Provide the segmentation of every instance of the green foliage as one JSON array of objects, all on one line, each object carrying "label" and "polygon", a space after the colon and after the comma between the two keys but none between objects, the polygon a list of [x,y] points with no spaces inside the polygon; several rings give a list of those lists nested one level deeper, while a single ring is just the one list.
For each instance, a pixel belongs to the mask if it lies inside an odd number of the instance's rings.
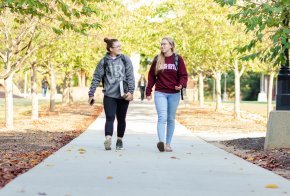
[{"label": "green foliage", "polygon": [[[247,72],[242,75],[241,80],[241,97],[243,101],[256,101],[260,90],[260,73],[252,72]],[[227,94],[229,99],[232,100],[234,99],[235,93],[234,76],[234,72],[230,70],[227,74],[226,81],[227,82],[226,87]],[[205,81],[205,96],[206,96],[208,100],[212,100],[213,88],[213,78],[207,78]],[[222,94],[224,91],[224,83],[225,79],[223,74],[221,80]]]},{"label": "green foliage", "polygon": [[243,75],[241,78],[241,92],[242,100],[247,101],[257,101],[258,95],[260,91],[260,75],[262,74],[252,72],[248,72],[244,74]]},{"label": "green foliage", "polygon": [[149,58],[148,56],[144,54],[140,54],[140,71],[139,69],[140,74],[142,74],[146,73],[148,65],[150,65],[152,63],[153,59],[154,58]]},{"label": "green foliage", "polygon": [[[255,58],[259,58],[263,62],[272,62],[276,65],[285,64],[286,62],[285,51],[288,47],[289,50],[289,44],[287,41],[287,37],[289,40],[289,33],[290,31],[288,22],[290,18],[290,5],[289,0],[266,1],[262,3],[255,2],[248,0],[244,1],[226,0],[228,1],[220,0],[214,0],[223,6],[236,6],[237,11],[233,14],[229,14],[229,19],[234,23],[240,23],[246,26],[246,32],[253,32],[255,36],[247,44],[238,48],[239,53],[252,52],[252,54],[248,55],[243,58],[245,60],[250,60]],[[271,40],[270,44],[265,44],[256,51],[253,51],[256,47],[258,43],[262,43],[268,40],[267,39]]]},{"label": "green foliage", "polygon": [[[138,21],[143,17],[142,23],[136,23],[134,30],[141,30],[137,35],[137,39],[134,43],[140,43],[138,46],[142,53],[152,58],[159,52],[159,44],[163,36],[172,36],[176,43],[176,51],[183,56],[186,63],[189,74],[194,75],[200,72],[209,75],[216,71],[226,71],[230,69],[232,59],[239,58],[238,54],[232,52],[238,43],[244,43],[248,36],[241,32],[241,25],[233,25],[228,21],[227,16],[230,12],[230,9],[221,7],[213,1],[209,0],[187,0],[177,1],[169,0],[159,5],[153,4],[143,12],[142,8],[138,9],[138,13],[142,16],[138,17]],[[144,43],[146,43],[145,49],[141,47]],[[130,33],[129,37],[136,33]],[[143,19],[147,17],[147,21]]]},{"label": "green foliage", "polygon": [[89,22],[85,20],[81,20],[81,17],[86,17],[88,18],[99,14],[97,10],[94,5],[101,1],[79,0],[63,1],[61,0],[51,1],[29,0],[2,0],[0,6],[0,14],[5,10],[9,10],[13,13],[31,17],[36,17],[39,19],[45,19],[49,21],[53,21],[58,24],[51,29],[57,34],[63,33],[63,30],[71,30],[80,33],[85,34],[89,29],[94,28],[100,28],[101,24],[93,22]]},{"label": "green foliage", "polygon": [[[0,78],[4,78],[8,75],[19,69],[23,69],[26,59],[30,58],[38,64],[43,66],[41,72],[46,72],[45,67],[51,63],[56,64],[62,68],[57,71],[65,71],[72,70],[73,73],[82,70],[89,74],[91,66],[96,64],[91,62],[94,53],[95,47],[91,47],[93,38],[92,36],[88,40],[86,35],[92,31],[97,32],[101,27],[100,23],[102,16],[102,12],[98,10],[100,5],[104,1],[81,0],[83,1],[74,0],[62,1],[58,0],[49,2],[45,2],[36,0],[6,0],[0,2],[0,15],[1,19],[0,27],[3,33],[0,34],[0,41],[7,44],[0,45],[0,56],[2,60],[0,63]],[[62,58],[64,53],[68,53],[68,57]],[[8,61],[12,66],[6,66]],[[9,53],[5,53],[6,50],[12,51]],[[5,32],[10,35],[4,36]],[[39,54],[34,54],[36,52]]]}]

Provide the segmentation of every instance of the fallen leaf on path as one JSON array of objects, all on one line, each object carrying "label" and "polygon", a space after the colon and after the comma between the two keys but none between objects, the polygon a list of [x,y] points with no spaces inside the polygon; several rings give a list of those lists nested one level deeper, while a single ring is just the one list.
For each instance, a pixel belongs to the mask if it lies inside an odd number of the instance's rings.
[{"label": "fallen leaf on path", "polygon": [[112,176],[108,176],[107,179],[110,180],[114,178]]},{"label": "fallen leaf on path", "polygon": [[169,158],[173,159],[177,159],[177,157],[173,156]]},{"label": "fallen leaf on path", "polygon": [[266,188],[277,188],[279,187],[275,184],[269,184],[264,187]]},{"label": "fallen leaf on path", "polygon": [[81,148],[78,150],[80,154],[83,154],[87,151],[85,149]]}]

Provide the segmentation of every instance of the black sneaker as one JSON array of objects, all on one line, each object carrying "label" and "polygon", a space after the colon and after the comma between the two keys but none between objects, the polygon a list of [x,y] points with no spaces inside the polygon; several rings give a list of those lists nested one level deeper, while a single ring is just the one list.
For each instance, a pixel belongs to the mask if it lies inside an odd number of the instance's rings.
[{"label": "black sneaker", "polygon": [[121,139],[117,139],[116,146],[116,150],[123,150],[124,148],[123,147],[123,143]]},{"label": "black sneaker", "polygon": [[164,142],[161,142],[161,141],[157,143],[157,148],[158,148],[160,152],[164,152],[165,151]]}]

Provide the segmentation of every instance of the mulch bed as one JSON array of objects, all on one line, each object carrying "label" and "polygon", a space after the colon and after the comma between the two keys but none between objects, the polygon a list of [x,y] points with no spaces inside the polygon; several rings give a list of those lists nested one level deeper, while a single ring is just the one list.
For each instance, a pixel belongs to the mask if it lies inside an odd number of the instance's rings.
[{"label": "mulch bed", "polygon": [[5,124],[0,125],[0,188],[4,187],[4,186],[16,177],[32,168],[53,153],[81,134],[97,117],[102,111],[102,106],[98,105],[91,107],[84,103],[83,104],[75,103],[68,106],[57,106],[56,111],[54,112],[49,112],[47,108],[41,111],[39,120],[33,121],[28,117],[24,117],[21,119],[16,119],[15,121],[13,130],[8,130],[2,126]]},{"label": "mulch bed", "polygon": [[290,179],[290,149],[282,149],[264,150],[264,144],[265,140],[264,136],[259,138],[244,138],[225,141],[212,142],[213,144],[228,152],[232,153],[252,163],[271,171],[288,179]]},{"label": "mulch bed", "polygon": [[[202,133],[223,135],[227,135],[227,133],[236,134],[245,133],[250,135],[254,132],[266,132],[266,124],[267,119],[263,119],[262,117],[255,114],[243,114],[243,119],[239,120],[233,119],[233,112],[228,109],[215,112],[213,107],[200,108],[197,106],[191,105],[188,107],[179,109],[177,113],[177,118],[179,122],[195,133]],[[234,154],[248,161],[271,171],[288,179],[290,179],[290,149],[264,150],[265,137],[260,137],[258,138],[241,138],[232,140],[216,141],[207,141],[226,151]]]}]

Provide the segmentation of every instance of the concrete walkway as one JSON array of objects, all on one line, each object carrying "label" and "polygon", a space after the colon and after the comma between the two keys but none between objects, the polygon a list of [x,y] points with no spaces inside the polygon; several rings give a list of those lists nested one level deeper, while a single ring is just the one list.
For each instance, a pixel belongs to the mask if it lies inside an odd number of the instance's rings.
[{"label": "concrete walkway", "polygon": [[[156,147],[157,138],[156,129],[157,118],[153,104],[134,102],[130,106],[127,123],[127,130],[124,140],[125,151],[105,151],[103,145],[104,136],[103,129],[105,120],[103,115],[96,120],[84,133],[28,172],[17,178],[0,190],[0,196],[36,195],[61,196],[113,196],[117,195],[124,196],[222,196],[247,196],[251,195],[266,196],[290,195],[290,181],[275,174],[243,160],[199,139],[179,124],[176,125],[176,130],[172,145],[174,152],[170,153],[159,153]],[[267,184],[275,184],[279,187],[275,189],[266,188]],[[115,146],[115,133],[114,138],[113,148]]]}]

